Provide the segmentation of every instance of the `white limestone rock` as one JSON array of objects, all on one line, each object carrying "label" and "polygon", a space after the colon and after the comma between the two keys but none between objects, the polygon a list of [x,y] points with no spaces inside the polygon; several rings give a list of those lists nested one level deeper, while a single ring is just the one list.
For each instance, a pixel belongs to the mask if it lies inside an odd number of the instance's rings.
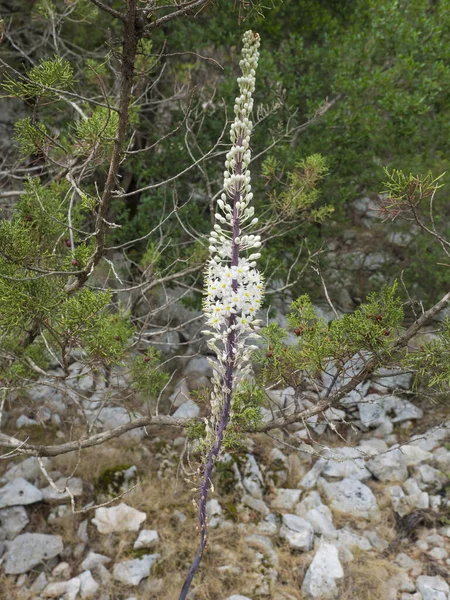
[{"label": "white limestone rock", "polygon": [[407,466],[415,466],[420,464],[424,462],[429,462],[433,460],[433,453],[425,450],[417,446],[407,444],[405,445],[401,445],[399,449],[403,455]]},{"label": "white limestone rock", "polygon": [[[21,478],[25,479],[31,483],[37,485],[41,478],[43,477],[41,469],[37,460],[35,457],[30,457],[8,469],[2,478],[2,480],[11,481]],[[41,459],[44,467],[48,470],[50,466],[50,460],[45,457]]]},{"label": "white limestone rock", "polygon": [[259,513],[264,517],[266,517],[271,513],[267,505],[263,500],[255,498],[249,494],[245,494],[242,498],[242,503],[246,506]]},{"label": "white limestone rock", "polygon": [[159,540],[159,536],[156,530],[142,530],[139,535],[132,548],[136,550],[144,548],[152,548],[158,544]]},{"label": "white limestone rock", "polygon": [[80,583],[80,594],[81,598],[85,599],[90,598],[96,598],[96,596],[100,586],[94,579],[90,570],[86,570],[78,576]]},{"label": "white limestone rock", "polygon": [[439,576],[432,577],[426,576],[419,576],[416,581],[416,586],[423,596],[423,600],[448,600],[450,592],[450,588],[443,578]]},{"label": "white limestone rock", "polygon": [[346,478],[341,481],[329,483],[322,479],[319,482],[319,486],[323,491],[327,498],[333,510],[346,514],[358,516],[366,519],[370,519],[378,516],[379,511],[376,499],[369,487],[357,480]]},{"label": "white limestone rock", "polygon": [[97,528],[100,533],[104,534],[128,531],[138,531],[146,518],[146,514],[131,507],[122,502],[117,506],[109,508],[107,507],[101,507],[96,509],[95,517],[92,522]]},{"label": "white limestone rock", "polygon": [[331,598],[335,598],[337,594],[337,589],[336,580],[344,578],[344,572],[338,556],[338,550],[335,545],[326,542],[322,542],[319,547],[307,572],[302,587],[302,593],[309,598],[320,600]]},{"label": "white limestone rock", "polygon": [[276,490],[276,496],[271,504],[273,510],[292,510],[299,501],[301,494],[301,490],[295,489],[280,488]]},{"label": "white limestone rock", "polygon": [[81,567],[86,571],[91,571],[96,569],[100,565],[105,565],[111,562],[111,558],[101,554],[96,553],[91,551],[84,560],[81,564]]},{"label": "white limestone rock", "polygon": [[323,504],[306,512],[305,516],[305,520],[311,524],[316,534],[322,535],[324,539],[331,540],[336,537],[336,529],[332,520],[332,514],[329,508]]},{"label": "white limestone rock", "polygon": [[262,500],[263,498],[264,482],[262,473],[258,464],[255,458],[252,454],[247,454],[247,460],[244,469],[242,484],[249,494],[255,498]]},{"label": "white limestone rock", "polygon": [[385,483],[389,482],[404,481],[408,478],[408,470],[404,456],[399,448],[389,449],[386,453],[378,455],[367,461],[367,467],[369,470],[376,478]]},{"label": "white limestone rock", "polygon": [[43,496],[40,490],[29,482],[22,478],[18,478],[10,482],[0,489],[0,509],[20,505],[20,506],[32,504],[42,500]]},{"label": "white limestone rock", "polygon": [[200,411],[200,407],[192,400],[190,399],[185,402],[181,404],[173,414],[173,417],[182,418],[193,418],[199,415]]},{"label": "white limestone rock", "polygon": [[160,558],[160,554],[153,554],[149,555],[145,555],[140,558],[120,562],[115,565],[113,572],[113,578],[118,581],[127,585],[137,586],[145,578],[149,576],[151,568],[156,561]]},{"label": "white limestone rock", "polygon": [[76,600],[80,590],[81,585],[81,581],[79,577],[76,577],[68,581],[49,583],[43,591],[41,595],[45,598],[64,598],[64,600]]},{"label": "white limestone rock", "polygon": [[325,467],[327,461],[323,458],[319,458],[314,464],[308,473],[302,478],[300,482],[300,486],[306,489],[311,489],[316,486],[319,478],[322,472]]},{"label": "white limestone rock", "polygon": [[18,536],[8,545],[8,549],[3,566],[6,574],[16,575],[25,573],[38,565],[42,562],[58,556],[64,549],[61,536],[29,533],[25,533]]},{"label": "white limestone rock", "polygon": [[360,480],[371,479],[371,474],[365,466],[361,453],[358,449],[350,447],[342,447],[340,448],[334,448],[326,452],[325,458],[327,458],[325,465],[322,471],[322,475],[326,477],[339,479],[347,477]]},{"label": "white limestone rock", "polygon": [[304,519],[296,515],[290,514],[285,514],[282,518],[283,523],[280,529],[280,537],[287,540],[291,548],[307,552],[312,549],[314,538],[314,530],[310,523]]},{"label": "white limestone rock", "polygon": [[[83,481],[79,478],[73,477],[69,481],[64,476],[55,481],[55,485],[60,490],[64,490],[67,486],[74,497],[78,497],[82,495],[83,491]],[[56,503],[70,501],[70,494],[66,491],[58,492],[50,485],[42,489],[43,501],[51,503]]]},{"label": "white limestone rock", "polygon": [[30,522],[25,508],[22,506],[14,506],[6,508],[0,510],[0,541],[14,539],[26,526]]}]

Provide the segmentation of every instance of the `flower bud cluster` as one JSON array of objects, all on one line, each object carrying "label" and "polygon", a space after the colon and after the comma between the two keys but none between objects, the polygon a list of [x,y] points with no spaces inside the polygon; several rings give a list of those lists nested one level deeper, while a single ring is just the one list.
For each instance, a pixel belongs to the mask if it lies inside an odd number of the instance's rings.
[{"label": "flower bud cluster", "polygon": [[[252,110],[255,85],[255,73],[258,60],[259,36],[249,31],[244,34],[241,65],[242,76],[238,78],[240,93],[236,99],[234,108],[235,118],[231,128],[231,138],[232,146],[226,156],[224,176],[224,191],[217,203],[216,223],[209,237],[209,248],[211,255],[207,268],[204,308],[207,320],[209,340],[208,345],[216,354],[218,360],[212,363],[215,371],[212,398],[212,413],[219,408],[223,394],[232,393],[225,383],[231,379],[225,374],[230,366],[242,375],[250,370],[249,362],[251,351],[255,348],[247,343],[248,337],[255,336],[255,328],[259,322],[255,316],[261,304],[263,293],[263,281],[256,262],[260,256],[261,239],[259,235],[252,234],[251,229],[259,222],[250,203],[254,197],[251,191],[251,174],[248,168],[251,160],[250,140],[252,125],[249,116]],[[236,380],[233,376],[233,384],[229,387],[234,387]]]}]

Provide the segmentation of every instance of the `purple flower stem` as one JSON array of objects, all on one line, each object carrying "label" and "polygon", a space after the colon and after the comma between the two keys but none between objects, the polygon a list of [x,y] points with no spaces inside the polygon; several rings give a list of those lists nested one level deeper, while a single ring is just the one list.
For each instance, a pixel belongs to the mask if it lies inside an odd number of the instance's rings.
[{"label": "purple flower stem", "polygon": [[[229,391],[225,394],[221,416],[218,426],[215,440],[208,454],[200,491],[200,496],[198,510],[198,518],[200,529],[200,541],[198,549],[187,575],[178,600],[186,600],[188,593],[193,579],[200,565],[207,542],[207,521],[206,506],[211,483],[211,477],[214,465],[220,453],[225,432],[229,422],[235,366],[236,331],[234,327],[236,320],[236,314],[231,314],[228,319],[227,329],[233,327],[227,335],[226,344],[227,365],[224,377],[224,387]],[[240,188],[235,190],[233,200],[233,232],[231,266],[238,266],[239,260],[239,245],[234,242],[240,235],[240,221],[236,203],[241,201],[241,193]],[[237,158],[235,170],[235,175],[240,175],[242,171],[242,153]],[[238,285],[237,279],[233,279],[231,284],[234,291],[237,291]],[[236,143],[240,147],[243,142],[243,134],[241,134]]]}]

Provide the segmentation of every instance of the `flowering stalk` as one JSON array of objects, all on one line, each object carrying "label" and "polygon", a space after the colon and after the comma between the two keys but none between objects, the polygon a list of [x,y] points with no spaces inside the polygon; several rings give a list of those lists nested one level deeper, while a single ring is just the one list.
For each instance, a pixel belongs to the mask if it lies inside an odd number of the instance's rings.
[{"label": "flowering stalk", "polygon": [[255,208],[249,206],[253,196],[251,190],[249,165],[251,156],[250,143],[252,124],[249,118],[253,105],[252,95],[255,88],[255,73],[259,56],[259,35],[247,30],[243,37],[242,59],[239,63],[243,74],[238,79],[240,94],[236,99],[234,107],[235,119],[230,132],[232,146],[226,157],[224,177],[224,190],[218,203],[216,222],[210,238],[210,257],[207,269],[204,310],[209,328],[205,333],[209,336],[208,345],[216,353],[217,361],[211,361],[214,372],[211,399],[211,415],[207,425],[207,439],[210,448],[206,457],[198,507],[198,516],[200,528],[200,544],[183,586],[179,600],[186,598],[193,578],[200,564],[207,540],[206,506],[214,464],[220,456],[224,435],[232,414],[232,397],[237,385],[250,371],[250,356],[255,347],[248,344],[249,337],[256,336],[255,329],[259,322],[254,318],[262,300],[263,286],[261,275],[256,267],[256,261],[260,256],[258,250],[261,245],[260,236],[249,233],[259,220],[253,217]]}]

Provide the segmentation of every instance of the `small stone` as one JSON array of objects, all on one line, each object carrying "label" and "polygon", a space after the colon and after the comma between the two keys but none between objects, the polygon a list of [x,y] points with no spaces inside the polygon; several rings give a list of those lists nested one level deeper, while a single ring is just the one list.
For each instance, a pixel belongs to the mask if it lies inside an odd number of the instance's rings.
[{"label": "small stone", "polygon": [[404,457],[407,466],[413,466],[418,465],[423,462],[429,461],[433,459],[433,454],[417,446],[407,444],[400,447],[400,450]]},{"label": "small stone", "polygon": [[43,496],[39,489],[21,477],[5,485],[4,487],[0,489],[0,509],[13,506],[21,505],[21,506],[35,503],[42,500]]},{"label": "small stone", "polygon": [[247,454],[247,460],[244,469],[244,475],[242,480],[242,484],[249,494],[258,499],[263,499],[264,480],[259,466],[255,458],[252,454]]},{"label": "small stone", "polygon": [[43,500],[50,503],[54,503],[70,501],[70,496],[68,492],[64,491],[67,486],[74,497],[78,497],[82,495],[83,491],[83,481],[79,478],[71,478],[69,481],[63,477],[54,482],[58,490],[63,490],[62,493],[58,492],[50,485],[42,489]]},{"label": "small stone", "polygon": [[238,595],[234,594],[234,595],[228,597],[226,600],[253,600],[246,596]]},{"label": "small stone", "polygon": [[4,564],[4,570],[6,574],[13,574],[13,575],[25,573],[45,560],[53,558],[60,554],[64,548],[61,536],[53,535],[26,533],[20,535],[13,540],[9,545]]},{"label": "small stone", "polygon": [[280,537],[287,540],[291,548],[297,549],[303,551],[310,551],[313,545],[314,531],[310,523],[309,523],[304,519],[296,515],[290,514],[285,514],[282,518],[283,524],[280,529]]},{"label": "small stone", "polygon": [[339,482],[328,483],[324,479],[320,480],[320,486],[323,490],[329,501],[332,509],[345,514],[349,514],[367,519],[371,518],[378,515],[379,511],[376,499],[369,487],[357,480],[346,478]]},{"label": "small stone", "polygon": [[144,548],[152,548],[157,545],[159,541],[159,537],[157,531],[153,530],[142,530],[139,535],[132,548],[136,550]]},{"label": "small stone", "polygon": [[95,517],[92,522],[97,528],[100,533],[105,534],[114,532],[133,531],[138,531],[141,525],[146,520],[146,514],[131,507],[122,502],[117,506],[112,508],[102,507],[96,509]]},{"label": "small stone", "polygon": [[300,484],[301,487],[308,489],[315,487],[322,472],[326,464],[326,460],[323,458],[319,458],[314,464],[310,471],[301,479]]},{"label": "small stone", "polygon": [[76,577],[68,581],[62,582],[56,582],[48,584],[44,590],[43,589],[42,596],[45,598],[58,598],[58,599],[62,597],[66,600],[76,600],[77,597],[80,590],[81,583],[80,578]]},{"label": "small stone", "polygon": [[332,514],[329,508],[325,504],[308,511],[305,516],[305,520],[311,524],[316,534],[320,534],[325,538],[330,540],[336,538],[336,529],[332,521]]},{"label": "small stone", "polygon": [[417,588],[421,593],[423,597],[423,600],[448,600],[448,595],[450,591],[449,585],[445,582],[443,578],[439,576],[432,577],[426,576],[421,576],[417,578],[416,583]]},{"label": "small stone", "polygon": [[396,448],[397,449],[392,449],[367,461],[367,467],[371,473],[381,481],[385,483],[399,481],[405,481],[408,477],[408,471],[405,459],[400,449]]},{"label": "small stone", "polygon": [[278,528],[277,519],[274,513],[270,513],[265,519],[258,524],[257,529],[259,533],[266,535],[276,535],[278,532]]},{"label": "small stone", "polygon": [[322,542],[317,551],[303,581],[302,591],[307,597],[316,599],[333,598],[336,596],[337,592],[336,580],[344,578],[344,572],[339,559],[337,548],[333,544]]},{"label": "small stone", "polygon": [[149,576],[151,568],[156,561],[160,558],[160,554],[152,554],[150,555],[145,555],[140,558],[121,562],[116,564],[113,571],[113,575],[114,579],[127,585],[138,586],[141,580]]},{"label": "small stone", "polygon": [[0,510],[0,540],[10,540],[16,537],[26,526],[30,522],[25,508],[22,506],[12,506],[14,507],[5,508]]},{"label": "small stone", "polygon": [[34,582],[30,589],[30,591],[36,595],[38,595],[41,593],[48,583],[47,577],[46,577],[45,573],[41,572],[38,576]]},{"label": "small stone", "polygon": [[193,401],[189,399],[178,407],[176,411],[173,413],[173,417],[178,418],[193,418],[198,416],[200,412],[200,407]]},{"label": "small stone", "polygon": [[89,571],[94,570],[100,565],[105,565],[111,562],[111,558],[101,554],[96,553],[91,551],[84,560],[81,564],[82,569],[86,571],[89,570]]},{"label": "small stone", "polygon": [[435,559],[439,560],[443,560],[448,557],[448,553],[446,549],[440,547],[436,547],[431,550],[430,550],[428,554]]},{"label": "small stone", "polygon": [[421,574],[423,569],[423,565],[421,561],[411,558],[407,554],[403,553],[399,553],[395,559],[395,563],[404,569],[408,571],[409,574],[415,577]]},{"label": "small stone", "polygon": [[364,426],[374,428],[385,423],[388,419],[385,411],[382,405],[382,397],[377,394],[371,394],[363,398],[365,399],[359,403],[359,414],[361,422]]},{"label": "small stone", "polygon": [[[22,478],[36,485],[42,476],[42,472],[39,463],[35,457],[29,457],[20,463],[16,464],[5,473],[4,479],[11,481]],[[48,471],[50,464],[50,460],[47,458],[42,458],[42,464]]]},{"label": "small stone", "polygon": [[350,447],[342,447],[327,451],[326,456],[327,460],[322,472],[322,476],[340,479],[345,477],[362,480],[371,478],[371,474],[365,466],[364,461],[361,457],[361,453],[358,449]]},{"label": "small stone", "polygon": [[277,510],[292,510],[299,501],[301,494],[301,490],[293,489],[280,488],[276,490],[276,495],[275,499],[271,503],[273,509]]},{"label": "small stone", "polygon": [[58,578],[57,577],[65,578],[67,579],[71,577],[71,570],[70,565],[66,562],[61,562],[53,569],[52,573],[52,577]]},{"label": "small stone", "polygon": [[98,590],[100,586],[95,580],[88,569],[78,576],[81,584],[80,589],[80,594],[82,599],[89,598],[95,598]]},{"label": "small stone", "polygon": [[267,517],[270,513],[269,509],[264,501],[253,497],[246,493],[242,498],[242,503],[250,508],[255,511],[259,513],[264,517]]}]

